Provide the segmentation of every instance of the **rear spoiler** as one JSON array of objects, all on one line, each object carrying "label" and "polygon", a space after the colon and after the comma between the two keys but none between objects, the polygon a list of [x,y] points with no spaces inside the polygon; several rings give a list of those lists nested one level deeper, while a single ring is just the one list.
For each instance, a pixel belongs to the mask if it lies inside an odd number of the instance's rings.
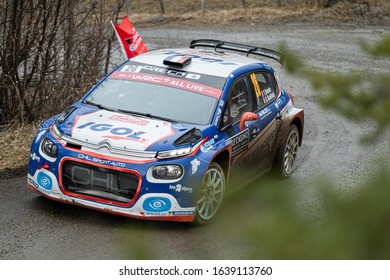
[{"label": "rear spoiler", "polygon": [[250,54],[257,55],[273,59],[278,61],[282,66],[284,62],[284,58],[282,54],[276,51],[260,47],[252,46],[248,45],[222,41],[210,39],[200,39],[191,41],[190,48],[202,47],[206,47],[213,48],[217,53],[217,49],[229,50],[234,51],[245,53],[248,57]]}]

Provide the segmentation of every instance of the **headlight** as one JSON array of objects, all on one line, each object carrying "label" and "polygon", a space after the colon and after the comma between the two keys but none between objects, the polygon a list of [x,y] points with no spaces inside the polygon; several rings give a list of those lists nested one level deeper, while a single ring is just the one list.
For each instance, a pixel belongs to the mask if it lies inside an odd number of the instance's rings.
[{"label": "headlight", "polygon": [[58,154],[58,149],[57,147],[50,139],[46,138],[42,141],[42,151],[48,156],[54,158],[56,158]]},{"label": "headlight", "polygon": [[156,179],[171,180],[180,178],[183,174],[183,168],[179,165],[171,164],[173,165],[162,165],[154,166],[152,172],[152,176]]},{"label": "headlight", "polygon": [[192,152],[192,148],[191,147],[187,147],[187,148],[178,149],[165,151],[158,152],[157,157],[158,158],[162,159],[163,158],[170,158],[182,156],[190,154]]}]

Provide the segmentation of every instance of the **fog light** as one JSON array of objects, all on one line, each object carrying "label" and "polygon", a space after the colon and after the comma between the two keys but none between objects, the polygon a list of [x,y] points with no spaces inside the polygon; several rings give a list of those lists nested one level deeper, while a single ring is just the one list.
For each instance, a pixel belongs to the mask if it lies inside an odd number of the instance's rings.
[{"label": "fog light", "polygon": [[162,179],[169,180],[176,179],[180,178],[183,174],[183,168],[179,165],[159,165],[154,167],[153,166],[152,176],[156,179]]}]

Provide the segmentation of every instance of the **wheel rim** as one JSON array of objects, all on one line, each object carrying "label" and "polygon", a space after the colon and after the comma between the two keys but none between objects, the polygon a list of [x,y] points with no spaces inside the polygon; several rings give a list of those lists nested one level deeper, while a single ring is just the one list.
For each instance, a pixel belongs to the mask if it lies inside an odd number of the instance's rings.
[{"label": "wheel rim", "polygon": [[286,174],[290,174],[291,173],[294,166],[295,161],[297,153],[299,138],[298,134],[294,129],[289,135],[285,148],[284,157],[284,169]]},{"label": "wheel rim", "polygon": [[197,204],[197,212],[200,217],[204,220],[208,220],[212,218],[217,212],[222,202],[224,193],[224,177],[220,170],[214,168],[210,168],[206,173],[199,192],[199,198]]}]

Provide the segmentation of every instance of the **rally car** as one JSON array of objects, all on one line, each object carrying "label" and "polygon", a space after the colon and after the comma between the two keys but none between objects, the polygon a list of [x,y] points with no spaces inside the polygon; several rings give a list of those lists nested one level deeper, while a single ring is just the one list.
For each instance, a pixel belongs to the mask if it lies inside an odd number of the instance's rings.
[{"label": "rally car", "polygon": [[108,212],[142,219],[184,221],[205,224],[213,220],[221,206],[227,188],[234,188],[237,182],[267,173],[273,168],[283,177],[288,177],[294,169],[298,148],[302,142],[304,123],[304,111],[295,107],[293,97],[283,89],[275,72],[269,65],[250,56],[262,56],[282,62],[282,57],[278,52],[263,48],[213,40],[202,39],[192,41],[189,49],[164,49],[147,52],[126,61],[105,77],[80,100],[68,107],[60,114],[45,121],[38,131],[32,143],[27,182],[31,189],[51,199]]}]

